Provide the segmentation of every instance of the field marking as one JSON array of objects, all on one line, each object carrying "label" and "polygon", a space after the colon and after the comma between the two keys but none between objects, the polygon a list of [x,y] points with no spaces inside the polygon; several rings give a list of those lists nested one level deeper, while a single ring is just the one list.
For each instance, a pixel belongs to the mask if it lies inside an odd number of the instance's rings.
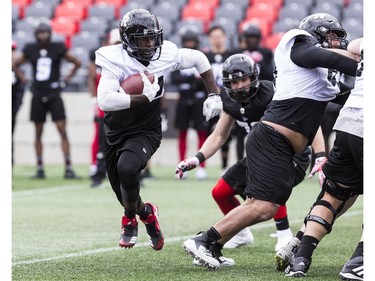
[{"label": "field marking", "polygon": [[[59,260],[72,258],[90,255],[101,253],[109,252],[117,250],[124,250],[119,247],[111,247],[109,248],[101,248],[92,250],[88,250],[80,252],[62,255],[53,257],[38,259],[34,259],[15,262],[12,263],[12,266],[16,266],[32,264],[43,262],[47,262],[55,260]],[[272,227],[274,227],[274,222],[268,223],[263,223],[252,226],[251,227],[252,230],[257,229],[262,229]],[[169,243],[184,240],[192,237],[192,235],[187,236],[172,237],[165,240],[165,243]],[[361,209],[356,211],[350,211],[344,214],[343,217],[350,217],[359,215],[364,213]],[[135,245],[134,247],[145,247],[150,245],[148,241],[143,243],[140,243]],[[291,224],[301,223],[301,220],[297,220],[290,221],[290,225]]]},{"label": "field marking", "polygon": [[12,194],[13,197],[24,196],[36,195],[43,194],[55,193],[57,192],[66,191],[74,189],[82,188],[86,188],[90,185],[88,184],[79,184],[77,185],[66,185],[58,186],[47,188],[31,190],[13,191]]}]

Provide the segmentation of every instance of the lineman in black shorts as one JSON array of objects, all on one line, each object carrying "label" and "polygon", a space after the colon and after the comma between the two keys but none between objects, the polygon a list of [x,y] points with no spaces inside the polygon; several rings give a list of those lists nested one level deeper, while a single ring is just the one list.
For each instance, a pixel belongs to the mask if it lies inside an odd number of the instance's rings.
[{"label": "lineman in black shorts", "polygon": [[289,30],[283,37],[275,50],[276,75],[275,80],[276,90],[271,102],[258,123],[251,129],[246,142],[246,152],[247,156],[246,169],[247,176],[245,193],[247,197],[244,203],[230,211],[226,216],[217,222],[205,232],[187,240],[182,244],[190,254],[202,261],[205,266],[216,268],[220,268],[221,264],[217,258],[218,254],[216,244],[223,245],[239,231],[244,228],[272,218],[278,210],[279,206],[285,204],[292,192],[292,187],[295,177],[293,157],[304,150],[306,146],[311,144],[317,133],[324,110],[329,101],[333,101],[340,92],[339,85],[332,85],[328,79],[328,69],[334,69],[349,75],[354,75],[357,67],[356,56],[345,50],[346,32],[336,18],[328,14],[318,13],[310,16],[303,20],[298,28]]},{"label": "lineman in black shorts", "polygon": [[[214,131],[209,137],[198,153],[205,160],[211,157],[221,146],[230,132],[231,128],[235,121],[241,121],[247,124],[246,129],[249,132],[256,122],[258,122],[271,101],[274,94],[273,82],[265,80],[259,80],[258,68],[253,60],[249,57],[243,54],[238,54],[230,56],[224,63],[223,68],[224,90],[221,95],[223,103],[223,110],[218,123]],[[212,190],[212,195],[222,211],[225,215],[231,210],[240,205],[239,201],[234,196],[238,194],[244,199],[247,197],[244,194],[246,186],[246,158],[243,158],[227,170]],[[307,146],[303,152],[295,155],[294,160],[295,176],[291,185],[293,187],[297,185],[303,180],[310,161],[309,157],[311,149]],[[232,248],[250,243],[252,243],[253,238],[251,232],[245,228],[223,246],[227,248]],[[182,161],[176,168],[176,173],[181,176],[184,172],[195,168],[197,163],[202,162],[199,156]],[[235,83],[242,83],[245,85],[238,89],[231,86]],[[251,82],[250,86],[246,86],[245,82],[241,82],[250,76]],[[320,135],[320,142],[323,143],[323,139]],[[227,258],[224,262],[229,265]],[[280,208],[285,208],[285,206],[280,206]]]},{"label": "lineman in black shorts", "polygon": [[[78,178],[72,169],[71,163],[70,146],[66,130],[66,115],[63,101],[60,95],[63,87],[73,76],[81,65],[80,61],[70,52],[62,42],[51,42],[52,29],[47,23],[40,23],[35,30],[36,43],[25,44],[22,55],[14,63],[15,71],[19,72],[18,67],[28,60],[31,64],[33,69],[33,80],[30,88],[32,95],[30,115],[30,119],[35,125],[36,133],[35,146],[37,161],[37,171],[33,178],[44,179],[45,175],[43,163],[43,157],[42,134],[47,114],[50,113],[53,121],[55,123],[61,138],[65,165],[65,169],[64,178],[69,179]],[[71,62],[74,66],[62,81],[60,79],[60,67],[63,59]],[[24,74],[22,79],[26,80]]]}]

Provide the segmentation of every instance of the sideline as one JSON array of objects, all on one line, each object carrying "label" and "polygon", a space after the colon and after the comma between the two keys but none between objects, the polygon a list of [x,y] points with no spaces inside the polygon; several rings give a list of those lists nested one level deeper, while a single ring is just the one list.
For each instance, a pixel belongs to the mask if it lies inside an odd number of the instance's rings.
[{"label": "sideline", "polygon": [[[117,250],[124,250],[119,247],[112,247],[110,248],[102,248],[91,250],[82,251],[80,252],[67,254],[48,258],[27,260],[15,262],[12,263],[12,266],[16,266],[33,264],[43,262],[47,262],[55,260],[60,260],[78,257],[96,254],[101,253],[109,252]],[[173,237],[165,240],[165,243],[170,243],[178,241],[182,241],[192,237],[194,235],[185,236]],[[275,227],[273,222],[271,223],[262,223],[258,225],[255,225],[251,227],[252,230],[257,229],[262,229],[271,227]],[[359,209],[358,211],[352,211],[344,214],[343,217],[350,217],[359,215],[364,213]],[[136,248],[149,246],[149,242],[140,243],[135,245]],[[295,220],[290,222],[292,224],[296,224],[302,222],[299,220]]]}]

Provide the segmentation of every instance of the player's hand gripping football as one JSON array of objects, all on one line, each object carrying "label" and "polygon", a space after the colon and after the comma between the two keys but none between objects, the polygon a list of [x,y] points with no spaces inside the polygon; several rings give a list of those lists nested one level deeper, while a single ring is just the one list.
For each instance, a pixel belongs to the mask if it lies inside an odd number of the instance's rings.
[{"label": "player's hand gripping football", "polygon": [[184,160],[179,163],[176,168],[175,173],[177,175],[178,179],[181,179],[183,176],[184,172],[189,171],[197,167],[199,164],[200,163],[198,158],[197,157],[193,157]]},{"label": "player's hand gripping football", "polygon": [[319,177],[319,181],[321,187],[322,186],[325,179],[325,175],[323,172],[322,168],[325,163],[327,160],[327,158],[323,156],[315,159],[315,164],[310,173],[308,177],[309,178],[310,178],[314,176],[317,171],[318,173]]},{"label": "player's hand gripping football", "polygon": [[222,100],[221,99],[220,95],[215,93],[210,93],[212,94],[209,94],[203,105],[203,114],[206,118],[206,122],[207,121],[216,116],[219,115],[223,108]]},{"label": "player's hand gripping football", "polygon": [[158,83],[158,78],[154,73],[154,81],[152,84],[150,81],[144,73],[140,73],[144,85],[143,88],[143,92],[142,94],[146,96],[149,100],[151,102],[155,97],[157,93],[160,89],[160,87]]}]

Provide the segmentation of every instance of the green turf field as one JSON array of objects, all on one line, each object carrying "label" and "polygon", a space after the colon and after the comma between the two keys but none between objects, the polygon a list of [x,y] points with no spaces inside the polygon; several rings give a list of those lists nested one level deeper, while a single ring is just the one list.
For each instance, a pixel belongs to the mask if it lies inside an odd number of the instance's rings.
[{"label": "green turf field", "polygon": [[[269,236],[276,230],[272,220],[251,227],[255,238],[254,245],[223,251],[224,255],[236,260],[236,266],[213,271],[192,266],[192,259],[183,251],[182,242],[201,230],[205,230],[223,216],[211,197],[211,190],[219,175],[219,168],[209,168],[209,181],[196,181],[192,172],[188,180],[178,181],[174,178],[174,167],[153,167],[153,173],[158,179],[146,181],[140,193],[145,202],[150,201],[158,205],[160,212],[160,223],[166,239],[164,248],[158,252],[153,250],[148,244],[144,227],[139,223],[139,238],[136,246],[131,249],[120,249],[117,244],[119,236],[122,212],[121,208],[108,184],[101,188],[91,189],[87,174],[89,169],[85,166],[76,167],[77,173],[85,177],[81,180],[64,180],[62,166],[46,167],[47,180],[29,180],[35,168],[16,165],[13,170],[12,223],[12,280],[128,280],[216,280],[289,280],[280,272],[275,271],[273,261],[276,239]],[[308,274],[308,280],[339,280],[338,274],[343,264],[352,253],[360,237],[363,218],[363,202],[361,196],[353,207],[342,217],[337,220],[333,231],[319,245],[313,256],[313,262]],[[294,232],[298,229],[311,204],[319,191],[318,182],[315,178],[306,180],[295,189],[287,205],[291,227]]]}]

